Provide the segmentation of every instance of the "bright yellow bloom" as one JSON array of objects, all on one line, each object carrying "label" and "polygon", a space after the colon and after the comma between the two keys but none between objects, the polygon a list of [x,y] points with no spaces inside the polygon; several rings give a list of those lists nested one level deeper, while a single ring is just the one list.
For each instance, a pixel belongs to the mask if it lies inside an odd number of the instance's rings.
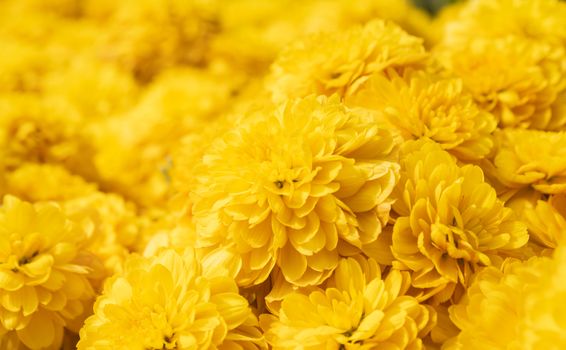
[{"label": "bright yellow bloom", "polygon": [[0,348],[5,349],[59,349],[65,327],[77,333],[84,313],[88,312],[94,293],[89,280],[94,257],[84,249],[85,230],[78,224],[67,219],[58,206],[47,202],[32,205],[7,195],[0,210],[0,334],[4,334],[0,341]]},{"label": "bright yellow bloom", "polygon": [[241,285],[259,284],[265,280],[275,265],[279,265],[287,281],[300,285],[318,284],[328,277],[337,264],[339,254],[355,254],[376,240],[387,220],[391,204],[389,196],[397,180],[396,144],[390,132],[378,127],[365,111],[348,109],[341,104],[336,96],[330,98],[310,96],[304,99],[291,100],[272,111],[266,111],[227,135],[213,145],[212,150],[203,157],[200,182],[192,194],[194,219],[197,226],[198,246],[207,249],[223,247],[234,251],[242,260],[242,270],[237,282]]},{"label": "bright yellow bloom", "polygon": [[553,249],[566,242],[566,194],[542,195],[538,192],[531,190],[526,190],[520,192],[507,202],[507,205],[515,210],[528,227],[530,235],[530,239],[529,244],[533,242],[545,248]]},{"label": "bright yellow bloom", "polygon": [[393,228],[391,249],[395,260],[394,265],[412,272],[412,285],[421,290],[420,298],[434,297],[435,302],[442,302],[452,298],[457,299],[461,290],[469,285],[471,275],[481,266],[487,266],[497,263],[501,252],[521,247],[528,241],[528,235],[525,225],[514,218],[512,210],[504,207],[503,202],[498,199],[494,189],[484,181],[483,173],[479,167],[472,165],[458,166],[453,158],[438,145],[429,141],[408,141],[404,146],[401,155],[401,177],[394,193],[395,202],[393,208],[398,215]]},{"label": "bright yellow bloom", "polygon": [[435,141],[443,148],[462,160],[471,160],[483,158],[490,152],[493,146],[491,135],[496,126],[496,121],[492,115],[480,110],[474,102],[470,94],[465,93],[461,79],[447,78],[421,71],[407,71],[402,78],[393,72],[389,72],[390,79],[380,74],[376,74],[370,78],[363,88],[347,101],[351,104],[365,107],[376,111],[378,121],[389,123],[400,132],[404,139],[426,138]]},{"label": "bright yellow bloom", "polygon": [[268,79],[267,86],[272,92],[274,101],[282,101],[287,98],[302,97],[312,94],[329,96],[334,93],[344,96],[351,94],[363,84],[372,73],[380,72],[388,68],[401,72],[408,67],[424,67],[428,62],[426,53],[421,40],[408,34],[395,24],[381,20],[374,20],[362,27],[358,26],[340,33],[314,35],[294,42],[281,52],[280,56],[271,67],[271,75]]},{"label": "bright yellow bloom", "polygon": [[410,284],[407,275],[397,270],[392,270],[383,278],[379,267],[375,261],[370,259],[363,267],[353,257],[341,261],[326,290],[319,289],[308,294],[292,293],[284,298],[280,312],[279,318],[265,315],[261,317],[262,328],[266,329],[265,337],[273,349],[360,349],[388,348],[395,349],[423,349],[422,339],[435,323],[436,315],[430,306],[421,305],[414,297],[404,295]]},{"label": "bright yellow bloom", "polygon": [[79,350],[94,349],[130,349],[134,350],[159,349],[266,349],[265,343],[258,326],[257,318],[253,315],[246,299],[238,294],[238,287],[232,278],[215,275],[215,271],[203,269],[192,250],[188,250],[182,255],[172,250],[164,250],[152,259],[133,255],[127,262],[123,273],[113,277],[106,283],[103,294],[98,298],[94,306],[95,314],[88,318],[80,333]]},{"label": "bright yellow bloom", "polygon": [[473,0],[460,7],[451,20],[446,23],[443,34],[443,40],[450,45],[473,38],[498,38],[512,35],[542,42],[549,42],[563,46],[566,42],[566,28],[563,23],[566,16],[566,4],[558,0]]},{"label": "bright yellow bloom", "polygon": [[548,132],[531,130],[509,129],[504,129],[495,134],[498,145],[497,151],[493,161],[493,166],[489,165],[488,171],[492,172],[503,184],[509,188],[515,189],[530,186],[539,191],[547,194],[566,193],[566,132]]},{"label": "bright yellow bloom", "polygon": [[553,258],[535,257],[526,262],[510,262],[504,266],[503,271],[490,267],[480,272],[461,303],[450,308],[450,317],[461,330],[460,334],[446,343],[444,349],[480,349],[484,350],[507,349],[523,349],[527,350],[542,349],[563,349],[566,345],[566,305],[564,301],[566,294],[566,250],[563,246],[556,251]]},{"label": "bright yellow bloom", "polygon": [[564,46],[554,46],[539,42],[532,42],[519,37],[507,37],[499,39],[476,39],[457,44],[441,46],[437,51],[439,60],[452,72],[463,79],[465,85],[471,92],[480,107],[496,116],[501,126],[557,130],[566,127],[566,51]]}]

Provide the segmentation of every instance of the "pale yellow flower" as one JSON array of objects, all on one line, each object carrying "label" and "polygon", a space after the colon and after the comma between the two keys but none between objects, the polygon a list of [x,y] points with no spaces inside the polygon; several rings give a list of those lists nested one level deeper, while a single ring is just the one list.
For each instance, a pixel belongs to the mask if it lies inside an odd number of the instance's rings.
[{"label": "pale yellow flower", "polygon": [[216,275],[214,270],[203,269],[192,250],[186,250],[184,254],[179,254],[172,250],[165,250],[152,258],[143,258],[139,256],[133,256],[127,261],[124,272],[113,277],[106,283],[103,294],[97,299],[94,308],[95,314],[88,318],[80,333],[81,338],[78,344],[78,349],[130,349],[134,350],[157,349],[267,349],[258,325],[257,318],[253,315],[246,299],[238,294],[238,288],[233,279]]},{"label": "pale yellow flower", "polygon": [[413,297],[404,295],[410,283],[408,275],[396,270],[391,270],[387,275],[382,277],[379,266],[371,259],[361,266],[355,259],[350,258],[341,261],[326,290],[318,289],[308,294],[294,293],[287,295],[283,300],[279,317],[265,315],[261,317],[262,327],[266,330],[265,338],[274,349],[364,349],[381,348],[404,349],[423,349],[422,339],[435,323],[436,316],[432,307],[422,305]]},{"label": "pale yellow flower", "polygon": [[300,285],[318,284],[328,277],[337,264],[340,254],[355,254],[375,242],[387,220],[391,203],[389,196],[396,182],[398,169],[395,150],[396,143],[390,132],[377,126],[368,114],[361,110],[352,110],[342,105],[336,96],[330,98],[310,96],[304,99],[291,100],[272,110],[262,112],[216,142],[204,157],[198,184],[191,195],[193,202],[192,212],[196,224],[199,247],[209,250],[223,247],[232,251],[242,260],[242,270],[237,282],[244,286],[261,283],[266,280],[274,266],[279,266],[288,281]]},{"label": "pale yellow flower", "polygon": [[94,292],[89,280],[95,258],[84,249],[85,229],[77,222],[70,221],[58,206],[50,202],[31,204],[7,195],[0,210],[0,334],[3,334],[0,343],[2,349],[59,349],[65,327],[76,332],[94,297]]},{"label": "pale yellow flower", "polygon": [[407,141],[400,156],[401,170],[401,177],[394,193],[395,202],[393,208],[398,215],[393,228],[391,250],[395,259],[393,265],[401,269],[411,271],[413,287],[419,289],[419,297],[424,299],[433,296],[435,302],[443,302],[450,299],[455,300],[469,284],[471,276],[481,267],[497,264],[500,259],[499,253],[522,247],[528,240],[527,230],[524,224],[516,219],[512,210],[504,207],[504,203],[498,199],[494,189],[484,181],[483,173],[479,167],[472,165],[458,166],[455,160],[437,144],[429,141]]},{"label": "pale yellow flower", "polygon": [[334,93],[344,96],[351,94],[363,84],[372,73],[380,72],[390,68],[400,72],[409,67],[426,67],[428,56],[422,44],[422,39],[409,35],[392,22],[380,20],[374,20],[363,26],[357,26],[343,32],[328,34],[321,34],[310,36],[292,43],[287,48],[283,49],[278,58],[271,67],[271,74],[267,79],[267,88],[271,90],[275,101],[282,101],[287,98],[302,97],[312,94],[329,96]]},{"label": "pale yellow flower", "polygon": [[369,78],[368,82],[351,98],[346,100],[348,104],[365,107],[376,111],[377,121],[388,123],[398,130],[405,140],[411,139],[426,138],[432,140],[463,161],[483,158],[491,151],[493,144],[491,133],[496,129],[496,120],[490,113],[480,110],[473,100],[471,95],[466,92],[460,79],[444,77],[438,74],[433,74],[422,71],[407,71],[401,76],[389,71],[389,79],[384,75],[376,74]]}]

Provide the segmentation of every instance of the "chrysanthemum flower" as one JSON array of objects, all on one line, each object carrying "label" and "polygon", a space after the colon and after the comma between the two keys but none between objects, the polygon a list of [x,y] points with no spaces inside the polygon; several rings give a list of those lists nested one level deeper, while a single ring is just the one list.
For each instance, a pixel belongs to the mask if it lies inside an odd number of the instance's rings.
[{"label": "chrysanthemum flower", "polygon": [[189,249],[182,255],[172,250],[166,250],[151,259],[133,255],[127,262],[123,273],[115,276],[108,280],[103,293],[97,300],[94,308],[95,314],[88,318],[80,333],[81,338],[78,344],[78,349],[259,349],[266,348],[258,323],[245,298],[238,294],[238,288],[233,279],[215,275],[213,271],[203,270],[193,251]]},{"label": "chrysanthemum flower", "polygon": [[242,259],[242,270],[238,280],[239,285],[259,284],[266,279],[274,266],[278,265],[288,281],[299,285],[318,284],[328,277],[337,264],[339,255],[356,253],[376,240],[387,220],[391,202],[388,197],[397,181],[396,144],[390,132],[379,128],[365,112],[346,108],[339,101],[337,95],[331,98],[310,96],[304,99],[292,100],[251,120],[216,142],[210,152],[203,157],[203,167],[200,182],[192,194],[194,219],[197,226],[198,246],[207,249],[222,247],[232,250]]},{"label": "chrysanthemum flower", "polygon": [[82,133],[79,127],[81,119],[65,106],[49,99],[43,99],[31,94],[13,94],[0,97],[0,109],[2,113],[0,120],[0,155],[7,170],[13,170],[26,162],[39,163],[53,163],[62,165],[73,172],[88,177],[95,177],[95,171],[92,164],[93,150],[92,145]]},{"label": "chrysanthemum flower", "polygon": [[350,104],[362,106],[376,111],[378,120],[388,123],[398,130],[404,139],[426,138],[435,141],[443,148],[462,160],[471,160],[483,158],[490,152],[493,146],[491,135],[496,126],[496,121],[492,115],[479,109],[474,102],[470,94],[464,91],[462,81],[454,78],[447,78],[421,71],[406,71],[402,77],[393,72],[389,72],[390,79],[380,74],[373,75],[359,92],[346,101]]},{"label": "chrysanthemum flower", "polygon": [[530,239],[529,243],[535,243],[546,249],[553,249],[566,242],[566,194],[542,195],[539,192],[531,190],[523,190],[514,196],[506,204],[515,210],[527,226],[530,234]]},{"label": "chrysanthemum flower", "polygon": [[476,39],[457,44],[443,46],[437,50],[437,57],[452,72],[463,79],[465,87],[470,90],[479,106],[497,117],[501,126],[557,130],[566,126],[566,117],[564,112],[566,108],[566,52],[563,46],[555,46],[538,42],[533,42],[517,37],[507,37],[499,39]]},{"label": "chrysanthemum flower", "polygon": [[424,67],[427,63],[427,55],[420,39],[408,34],[395,24],[381,20],[374,20],[362,27],[358,26],[344,32],[314,35],[295,42],[282,51],[279,57],[272,66],[272,71],[266,85],[272,92],[274,101],[282,101],[287,98],[302,97],[312,94],[329,96],[334,93],[344,96],[352,93],[363,84],[372,73],[380,72],[388,68],[394,69],[401,73],[406,67]]},{"label": "chrysanthemum flower", "polygon": [[395,260],[393,265],[412,272],[412,286],[421,290],[420,297],[425,298],[433,296],[436,302],[443,302],[453,297],[457,299],[463,287],[467,287],[471,276],[479,267],[492,265],[498,262],[498,254],[502,251],[515,249],[524,245],[528,239],[527,229],[523,223],[515,219],[512,209],[505,208],[503,202],[498,199],[494,189],[484,181],[483,174],[479,167],[471,165],[459,167],[454,159],[437,144],[423,140],[406,142],[400,155],[401,169],[401,177],[394,193],[395,202],[393,208],[398,215],[393,228],[391,249]]},{"label": "chrysanthemum flower", "polygon": [[106,24],[107,28],[103,33],[98,55],[105,60],[117,63],[129,71],[142,83],[150,81],[154,76],[162,70],[177,65],[202,65],[205,61],[209,34],[215,29],[215,1],[192,1],[174,0],[165,2],[153,0],[120,1],[113,11],[109,20]]},{"label": "chrysanthemum flower", "polygon": [[59,207],[51,203],[40,203],[32,205],[7,195],[0,210],[0,286],[0,349],[59,349],[65,328],[76,332],[84,314],[88,312],[94,293],[89,280],[93,258],[91,254],[84,250],[85,231],[79,224],[68,220]]},{"label": "chrysanthemum flower", "polygon": [[462,331],[457,337],[448,341],[442,349],[563,349],[566,345],[566,306],[564,299],[566,292],[566,249],[562,247],[556,251],[553,258],[536,257],[524,262],[512,262],[505,265],[503,271],[490,267],[480,272],[460,303],[450,308],[450,317]]},{"label": "chrysanthemum flower", "polygon": [[64,201],[83,196],[96,192],[97,187],[94,183],[89,183],[79,176],[71,173],[65,168],[56,164],[25,163],[12,171],[8,172],[5,176],[6,193],[13,195],[21,199],[32,202],[41,201]]},{"label": "chrysanthemum flower", "polygon": [[473,0],[460,7],[458,12],[454,12],[451,21],[447,21],[443,34],[443,41],[450,45],[473,38],[499,38],[511,35],[526,38],[535,41],[548,42],[560,45],[566,44],[566,29],[564,25],[564,19],[566,15],[566,4],[558,0]]},{"label": "chrysanthemum flower", "polygon": [[530,186],[539,191],[547,194],[566,193],[566,132],[548,132],[532,130],[505,129],[495,133],[498,146],[492,165],[486,163],[486,169],[494,174],[500,182],[509,188],[514,189]]},{"label": "chrysanthemum flower", "polygon": [[382,277],[377,263],[370,259],[364,269],[355,259],[350,258],[341,261],[326,290],[319,289],[308,294],[292,293],[284,298],[278,318],[266,315],[261,317],[262,327],[266,330],[265,338],[274,349],[365,349],[375,348],[408,349],[423,349],[421,338],[426,335],[434,323],[436,318],[433,309],[429,306],[422,305],[413,297],[404,295],[410,283],[408,276],[397,270],[391,270],[386,277]]}]

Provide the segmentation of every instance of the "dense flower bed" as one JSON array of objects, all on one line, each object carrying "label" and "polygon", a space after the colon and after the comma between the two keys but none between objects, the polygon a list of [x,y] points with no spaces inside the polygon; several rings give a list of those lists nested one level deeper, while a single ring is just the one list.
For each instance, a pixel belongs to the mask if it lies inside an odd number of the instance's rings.
[{"label": "dense flower bed", "polygon": [[472,0],[449,5],[433,18],[404,0],[0,0],[0,225],[0,349],[361,349],[566,349],[566,3],[555,0]]}]

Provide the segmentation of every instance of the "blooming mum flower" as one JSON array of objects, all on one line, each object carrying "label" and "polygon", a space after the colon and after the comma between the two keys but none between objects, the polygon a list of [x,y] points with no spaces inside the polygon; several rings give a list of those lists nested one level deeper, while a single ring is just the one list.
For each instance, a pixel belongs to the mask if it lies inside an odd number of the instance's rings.
[{"label": "blooming mum flower", "polygon": [[484,181],[483,173],[479,167],[471,165],[459,167],[453,158],[438,145],[429,141],[408,141],[404,146],[401,155],[401,176],[393,197],[397,199],[393,208],[398,215],[393,228],[391,250],[395,259],[394,266],[411,271],[413,287],[421,289],[420,298],[434,297],[435,302],[443,302],[453,297],[457,299],[463,287],[467,287],[473,273],[481,266],[487,266],[497,263],[501,251],[516,249],[524,245],[528,239],[527,229],[524,224],[514,218],[512,209],[504,207],[503,202],[498,199],[494,189]]},{"label": "blooming mum flower", "polygon": [[506,264],[502,271],[491,267],[480,272],[460,303],[450,308],[450,317],[461,330],[460,334],[447,342],[443,348],[450,349],[562,349],[566,344],[566,306],[563,301],[566,294],[566,287],[564,283],[566,276],[566,250],[562,247],[556,251],[553,257],[535,257],[525,262],[514,261]]},{"label": "blooming mum flower", "polygon": [[357,253],[376,240],[387,220],[391,202],[389,196],[397,180],[396,143],[390,132],[378,127],[366,112],[345,108],[336,96],[330,98],[310,96],[304,99],[292,100],[247,122],[214,144],[211,151],[203,157],[202,176],[191,197],[194,204],[192,208],[198,236],[197,245],[204,249],[230,249],[242,259],[242,271],[238,278],[239,285],[258,284],[265,280],[275,265],[279,266],[288,281],[299,285],[318,284],[328,277],[337,264],[339,255]]},{"label": "blooming mum flower", "polygon": [[84,240],[85,232],[80,225],[67,219],[60,208],[56,205],[48,202],[33,205],[11,196],[6,196],[0,210],[0,330],[1,337],[0,347],[4,349],[59,349],[61,344],[65,328],[77,332],[84,313],[87,312],[94,295],[89,279],[94,259],[84,248]]},{"label": "blooming mum flower", "polygon": [[480,107],[496,116],[501,126],[555,130],[562,129],[566,124],[564,112],[566,108],[566,52],[563,46],[554,46],[539,42],[532,42],[519,37],[507,37],[499,39],[476,39],[457,44],[442,46],[437,51],[437,57],[452,72],[463,79],[465,85],[471,92]]},{"label": "blooming mum flower", "polygon": [[535,243],[545,248],[553,249],[557,247],[566,240],[566,194],[544,195],[536,191],[530,190],[526,190],[520,192],[507,202],[507,205],[515,210],[526,224],[530,234],[530,239],[529,243]]},{"label": "blooming mum flower", "polygon": [[391,68],[401,72],[408,67],[426,67],[427,56],[421,39],[408,34],[395,24],[381,20],[374,20],[362,27],[358,26],[346,31],[337,33],[315,35],[295,42],[282,51],[279,57],[273,64],[271,68],[271,75],[268,79],[268,87],[272,92],[274,101],[282,101],[286,98],[303,97],[313,93],[319,95],[330,95],[334,93],[345,96],[354,92],[373,73],[382,71],[387,68]]},{"label": "blooming mum flower", "polygon": [[257,319],[253,314],[245,298],[238,294],[238,288],[233,279],[214,275],[213,271],[203,270],[193,251],[189,249],[182,255],[172,250],[165,250],[152,258],[144,258],[140,256],[132,256],[127,262],[123,273],[113,277],[106,283],[103,294],[97,299],[94,308],[95,313],[87,319],[80,333],[81,338],[78,344],[78,349],[219,349],[266,349],[262,335],[258,327]]},{"label": "blooming mum flower", "polygon": [[566,16],[566,4],[558,0],[535,0],[531,1],[519,0],[473,0],[460,7],[458,12],[453,12],[453,17],[446,23],[443,33],[443,40],[450,45],[471,38],[499,38],[511,35],[525,38],[535,41],[545,41],[560,45],[566,44],[566,29],[563,24]]},{"label": "blooming mum flower", "polygon": [[414,297],[404,295],[410,283],[407,275],[397,270],[391,270],[387,276],[382,278],[378,264],[373,260],[368,260],[364,269],[353,257],[341,261],[335,272],[329,287],[325,290],[319,289],[308,294],[292,293],[284,298],[280,312],[279,318],[265,315],[261,317],[262,326],[266,329],[265,337],[273,349],[353,349],[361,348],[423,349],[421,337],[426,335],[435,322],[435,314],[430,306],[421,305]]},{"label": "blooming mum flower", "polygon": [[492,115],[479,109],[474,102],[470,94],[464,91],[462,81],[454,78],[446,78],[421,71],[406,71],[402,77],[393,72],[389,72],[390,79],[380,74],[376,74],[371,77],[361,90],[349,99],[347,103],[365,107],[377,111],[378,120],[389,123],[399,131],[404,139],[426,138],[437,142],[441,147],[463,160],[470,160],[483,158],[490,152],[493,146],[491,134],[496,129],[496,121]]},{"label": "blooming mum flower", "polygon": [[0,97],[0,109],[2,113],[0,120],[0,155],[7,170],[11,171],[26,162],[39,163],[60,164],[75,173],[92,179],[96,174],[92,163],[93,147],[79,128],[81,120],[65,105],[51,99],[45,99],[29,94],[13,94]]},{"label": "blooming mum flower", "polygon": [[566,132],[548,132],[532,130],[505,129],[495,133],[498,145],[495,157],[486,169],[494,174],[500,182],[509,188],[515,189],[530,186],[539,191],[547,194],[566,193]]}]

